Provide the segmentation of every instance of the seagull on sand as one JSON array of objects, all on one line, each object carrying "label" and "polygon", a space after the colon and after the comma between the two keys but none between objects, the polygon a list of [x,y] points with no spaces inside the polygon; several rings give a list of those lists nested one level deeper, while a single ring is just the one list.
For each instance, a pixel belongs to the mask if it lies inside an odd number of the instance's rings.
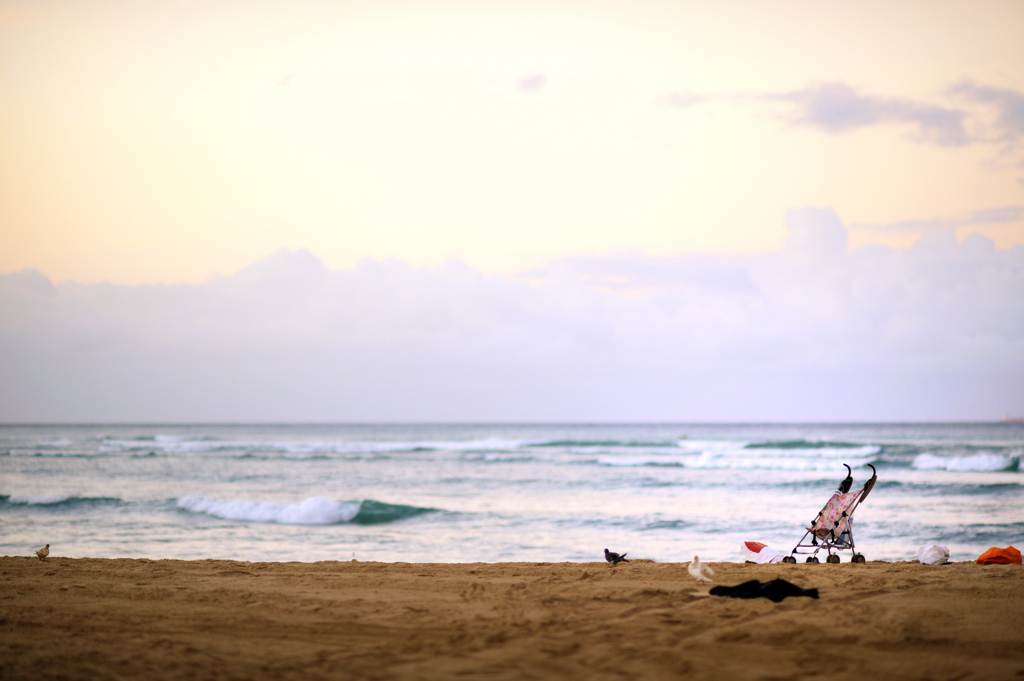
[{"label": "seagull on sand", "polygon": [[693,560],[688,567],[689,574],[699,583],[707,581],[709,582],[713,581],[714,572],[708,565],[701,563],[699,557],[695,555]]},{"label": "seagull on sand", "polygon": [[606,547],[604,551],[606,561],[610,562],[614,568],[619,562],[630,562],[626,557],[627,553],[619,554],[614,552],[610,552]]},{"label": "seagull on sand", "polygon": [[36,550],[35,553],[41,561],[45,561],[49,554],[49,544],[46,544],[43,548]]}]

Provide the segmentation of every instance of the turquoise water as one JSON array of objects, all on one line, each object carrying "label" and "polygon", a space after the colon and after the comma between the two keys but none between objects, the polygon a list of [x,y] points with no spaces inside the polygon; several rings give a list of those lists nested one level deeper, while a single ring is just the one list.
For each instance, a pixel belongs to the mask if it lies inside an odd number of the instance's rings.
[{"label": "turquoise water", "polygon": [[855,539],[867,559],[910,560],[924,543],[946,544],[955,560],[970,560],[992,545],[1024,544],[1024,476],[1020,473],[1024,426],[1011,424],[724,425],[642,424],[634,425],[0,425],[0,554],[29,556],[34,548],[50,542],[53,555],[77,557],[221,558],[282,561],[359,560],[430,562],[600,560],[603,548],[660,561],[688,561],[695,553],[709,560],[742,560],[739,543],[754,539],[788,553],[847,472],[842,463],[853,466],[855,490],[870,476],[869,463],[878,469],[878,484],[855,515]]}]

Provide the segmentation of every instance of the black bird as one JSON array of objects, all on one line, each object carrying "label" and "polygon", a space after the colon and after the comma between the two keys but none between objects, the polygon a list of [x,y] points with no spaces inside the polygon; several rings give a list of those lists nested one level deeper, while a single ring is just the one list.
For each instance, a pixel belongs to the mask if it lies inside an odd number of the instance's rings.
[{"label": "black bird", "polygon": [[619,554],[614,552],[610,552],[606,547],[604,551],[606,561],[610,562],[613,567],[620,562],[630,562],[626,557],[627,553]]},{"label": "black bird", "polygon": [[852,472],[851,468],[847,464],[842,464],[847,468],[848,472],[847,476],[840,484],[838,488],[838,492],[845,494],[849,491],[853,483]]}]

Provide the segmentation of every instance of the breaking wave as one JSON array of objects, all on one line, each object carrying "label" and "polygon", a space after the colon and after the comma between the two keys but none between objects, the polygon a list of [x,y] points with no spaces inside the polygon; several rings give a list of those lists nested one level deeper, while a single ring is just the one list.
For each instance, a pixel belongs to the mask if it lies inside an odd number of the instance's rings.
[{"label": "breaking wave", "polygon": [[347,523],[366,524],[378,524],[387,523],[434,511],[435,509],[395,504],[389,504],[373,500],[339,502],[322,496],[310,497],[302,501],[289,504],[263,503],[218,499],[196,496],[184,496],[177,499],[176,505],[179,509],[234,521],[299,525],[327,525]]},{"label": "breaking wave", "polygon": [[42,495],[0,495],[0,507],[13,508],[68,509],[88,507],[120,505],[124,503],[122,499],[106,497],[89,497]]},{"label": "breaking wave", "polygon": [[917,456],[912,463],[913,468],[921,470],[940,470],[965,472],[970,471],[985,472],[1008,471],[1015,471],[1019,469],[1019,457],[990,454],[980,454],[963,457],[943,457],[925,453]]},{"label": "breaking wave", "polygon": [[775,441],[770,441],[746,444],[745,448],[750,449],[779,449],[783,450],[804,449],[826,450],[837,449],[858,449],[863,447],[863,444],[843,442],[829,442],[804,440]]}]

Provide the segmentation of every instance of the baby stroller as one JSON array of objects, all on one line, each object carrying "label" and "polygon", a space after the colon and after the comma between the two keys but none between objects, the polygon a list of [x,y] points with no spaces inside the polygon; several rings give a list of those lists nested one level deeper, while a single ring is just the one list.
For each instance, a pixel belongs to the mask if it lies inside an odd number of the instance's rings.
[{"label": "baby stroller", "polygon": [[848,471],[848,475],[817,516],[802,538],[792,550],[790,555],[783,558],[784,563],[796,563],[795,554],[811,554],[806,559],[806,563],[819,563],[818,553],[823,547],[828,553],[826,563],[840,563],[840,557],[832,552],[849,549],[853,552],[851,562],[856,563],[864,563],[866,558],[855,550],[852,526],[854,512],[869,494],[877,479],[877,471],[869,464],[873,474],[860,491],[849,492],[853,482],[852,471],[848,465],[844,464]]}]

